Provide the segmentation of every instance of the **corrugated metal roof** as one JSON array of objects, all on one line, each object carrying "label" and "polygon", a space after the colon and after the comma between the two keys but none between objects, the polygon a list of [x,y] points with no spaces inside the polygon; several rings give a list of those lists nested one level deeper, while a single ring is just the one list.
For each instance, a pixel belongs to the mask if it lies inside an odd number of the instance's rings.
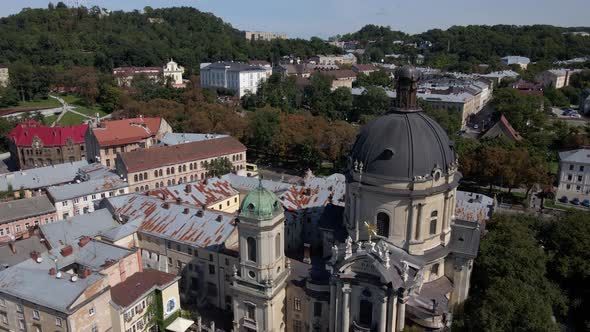
[{"label": "corrugated metal roof", "polygon": [[[215,211],[198,209],[176,204],[166,203],[154,197],[133,194],[108,198],[109,203],[115,208],[116,212],[130,219],[139,219],[142,223],[138,231],[177,242],[185,243],[189,245],[212,249],[219,249],[235,229],[235,215]],[[196,214],[202,210],[202,217]]]},{"label": "corrugated metal roof", "polygon": [[59,186],[55,186],[48,188],[47,192],[56,202],[94,194],[115,190],[126,187],[128,184],[113,173],[104,174],[104,177],[82,182]]},{"label": "corrugated metal roof", "polygon": [[176,145],[185,143],[201,141],[220,138],[227,137],[229,135],[213,134],[208,134],[186,133],[166,133],[160,140],[159,145],[166,145],[164,146]]},{"label": "corrugated metal roof", "polygon": [[41,232],[52,248],[57,248],[64,245],[76,243],[81,237],[86,236],[94,237],[100,233],[120,225],[112,216],[110,212],[106,209],[100,209],[90,213],[76,216],[60,221],[53,223],[41,225],[40,228]]},{"label": "corrugated metal roof", "polygon": [[208,206],[217,202],[222,201],[234,196],[239,195],[239,192],[232,187],[229,181],[224,180],[217,178],[213,178],[202,181],[155,189],[149,191],[150,196],[156,197],[164,201],[177,202],[177,198],[181,200],[182,204],[190,205],[199,208],[203,208],[203,206]]},{"label": "corrugated metal roof", "polygon": [[462,191],[457,191],[456,195],[455,218],[460,220],[476,222],[482,223],[489,219],[491,215],[494,203],[494,200],[490,197],[481,194]]}]

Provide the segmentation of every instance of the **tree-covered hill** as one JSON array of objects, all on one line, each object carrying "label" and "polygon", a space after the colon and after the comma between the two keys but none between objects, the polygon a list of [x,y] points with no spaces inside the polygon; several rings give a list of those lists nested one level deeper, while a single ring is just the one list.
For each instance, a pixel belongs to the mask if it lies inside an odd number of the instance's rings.
[{"label": "tree-covered hill", "polygon": [[146,8],[143,12],[136,11],[130,12],[117,11],[108,13],[98,7],[77,9],[71,9],[60,3],[56,6],[51,5],[46,9],[26,9],[15,15],[0,19],[0,63],[11,63],[22,59],[34,65],[65,66],[95,66],[103,70],[125,65],[140,66],[160,66],[167,58],[173,58],[192,71],[198,69],[198,63],[206,61],[229,60],[244,61],[248,59],[275,60],[282,55],[295,54],[301,57],[307,57],[319,53],[331,53],[339,51],[313,37],[310,41],[300,39],[278,40],[270,42],[248,42],[241,36],[239,31],[212,14],[188,7],[157,9]]},{"label": "tree-covered hill", "polygon": [[[500,57],[508,55],[518,55],[530,57],[532,61],[543,61],[550,62],[590,55],[590,37],[579,36],[567,33],[575,31],[590,31],[590,27],[577,27],[567,28],[544,25],[518,26],[514,25],[476,26],[454,26],[446,30],[434,29],[415,35],[408,35],[402,32],[392,30],[388,27],[383,27],[372,25],[367,25],[357,32],[339,36],[341,40],[358,40],[369,56],[368,60],[379,61],[386,54],[394,53],[411,54],[421,53],[426,56],[427,64],[442,68],[451,68],[461,63],[465,66],[483,63],[494,64],[498,62]],[[416,43],[419,47],[422,41],[430,42],[433,46],[422,49],[395,44],[395,40],[401,40],[408,44]]]}]

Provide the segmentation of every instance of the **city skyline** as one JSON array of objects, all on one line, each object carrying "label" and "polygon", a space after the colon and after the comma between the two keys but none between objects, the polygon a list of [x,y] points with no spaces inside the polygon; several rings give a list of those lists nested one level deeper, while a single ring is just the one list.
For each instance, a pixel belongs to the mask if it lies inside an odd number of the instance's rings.
[{"label": "city skyline", "polygon": [[[454,25],[478,25],[513,24],[517,25],[544,24],[573,27],[587,25],[584,11],[571,10],[584,5],[584,0],[568,0],[566,7],[563,2],[525,0],[514,2],[506,0],[497,0],[492,8],[487,8],[484,1],[454,0],[452,6],[439,1],[427,0],[420,3],[378,0],[366,0],[361,8],[351,0],[318,2],[307,0],[302,0],[297,4],[264,0],[256,0],[245,3],[231,3],[227,1],[195,0],[151,0],[147,1],[133,0],[124,2],[109,0],[84,0],[90,7],[95,5],[112,10],[140,10],[146,6],[155,8],[179,6],[191,6],[205,12],[211,12],[236,28],[242,30],[270,31],[278,33],[285,33],[290,37],[308,38],[315,36],[325,38],[336,35],[357,31],[366,24],[382,25],[413,34],[436,28],[446,29]],[[9,0],[0,10],[1,17],[17,13],[24,8],[45,8],[50,1],[45,0],[29,0],[15,1]],[[407,13],[417,13],[412,16]]]}]

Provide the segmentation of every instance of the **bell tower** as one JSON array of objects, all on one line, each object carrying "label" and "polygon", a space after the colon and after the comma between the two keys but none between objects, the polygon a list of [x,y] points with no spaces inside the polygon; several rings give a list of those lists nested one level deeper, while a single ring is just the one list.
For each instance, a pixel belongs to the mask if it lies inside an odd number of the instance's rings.
[{"label": "bell tower", "polygon": [[240,209],[237,227],[238,231],[240,259],[239,267],[234,267],[234,278],[232,286],[234,319],[234,331],[284,331],[284,304],[286,292],[286,281],[290,271],[286,264],[284,253],[284,216],[283,209],[276,195],[263,187],[261,181],[258,187],[252,191],[244,198]]}]

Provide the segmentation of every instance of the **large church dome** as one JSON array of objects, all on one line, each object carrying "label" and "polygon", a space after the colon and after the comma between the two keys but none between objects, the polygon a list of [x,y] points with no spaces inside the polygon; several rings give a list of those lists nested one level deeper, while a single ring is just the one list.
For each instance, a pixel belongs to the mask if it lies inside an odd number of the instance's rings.
[{"label": "large church dome", "polygon": [[363,163],[363,173],[368,173],[374,176],[384,178],[415,179],[415,177],[432,175],[437,168],[446,175],[455,159],[455,155],[448,137],[444,130],[432,119],[420,111],[408,112],[401,112],[393,111],[374,120],[364,127],[358,136],[352,152],[352,163]]},{"label": "large church dome", "polygon": [[452,144],[443,128],[423,112],[417,105],[416,94],[421,73],[411,66],[405,66],[396,70],[397,82],[397,95],[394,108],[388,113],[375,119],[362,129],[353,148],[351,158],[353,168],[358,170],[362,162],[362,172],[378,178],[389,179],[414,180],[420,177],[427,177],[436,174],[437,170],[444,174],[448,174],[456,159]]}]

